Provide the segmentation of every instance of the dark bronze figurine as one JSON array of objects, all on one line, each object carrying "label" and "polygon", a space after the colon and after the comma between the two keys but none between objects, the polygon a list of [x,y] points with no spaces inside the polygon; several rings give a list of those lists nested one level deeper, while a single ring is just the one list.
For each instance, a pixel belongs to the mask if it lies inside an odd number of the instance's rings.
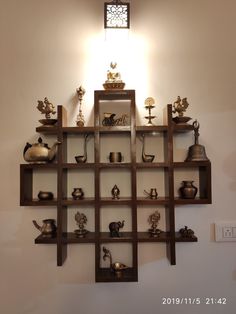
[{"label": "dark bronze figurine", "polygon": [[113,237],[120,237],[119,229],[124,227],[124,219],[122,222],[118,221],[119,222],[112,222],[109,224],[110,236]]},{"label": "dark bronze figurine", "polygon": [[186,226],[185,227],[180,229],[179,232],[180,233],[182,237],[187,238],[193,238],[194,236],[194,231],[190,229]]},{"label": "dark bronze figurine", "polygon": [[116,186],[118,185],[114,185],[114,186],[111,191],[112,197],[112,199],[119,199],[120,197],[119,198],[120,192],[120,191],[118,187]]}]

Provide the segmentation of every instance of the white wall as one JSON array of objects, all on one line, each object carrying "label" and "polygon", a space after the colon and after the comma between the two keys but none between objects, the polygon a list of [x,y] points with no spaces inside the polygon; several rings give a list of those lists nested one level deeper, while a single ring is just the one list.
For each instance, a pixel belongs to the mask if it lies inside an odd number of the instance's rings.
[{"label": "white wall", "polygon": [[[103,20],[103,1],[93,0],[82,1],[76,0],[0,0],[0,36],[1,40],[0,59],[1,152],[0,157],[1,172],[0,239],[1,246],[0,269],[0,312],[4,314],[57,314],[72,313],[89,314],[108,313],[117,314],[190,313],[235,313],[236,252],[234,243],[214,243],[213,226],[214,221],[236,220],[235,213],[236,170],[235,163],[236,152],[235,137],[235,80],[236,74],[235,61],[236,45],[235,40],[236,2],[232,0],[163,0],[131,1],[132,15],[130,39],[119,52],[104,41]],[[78,109],[75,89],[82,83],[87,91],[85,99],[86,120],[92,124],[93,91],[102,87],[108,65],[114,56],[120,65],[122,76],[128,88],[136,89],[137,99],[141,121],[144,114],[142,107],[145,97],[153,95],[158,105],[155,112],[158,116],[158,123],[162,123],[162,113],[166,103],[172,103],[178,95],[187,96],[190,103],[188,114],[200,121],[201,143],[205,145],[213,168],[213,205],[177,207],[176,228],[186,224],[194,228],[200,242],[187,244],[181,243],[177,244],[177,266],[170,266],[165,254],[165,245],[141,244],[139,251],[139,283],[99,284],[94,283],[94,249],[92,245],[69,246],[68,257],[63,267],[56,267],[56,247],[48,245],[34,245],[34,238],[39,234],[32,224],[32,219],[41,220],[46,217],[56,215],[53,208],[39,208],[19,207],[19,164],[23,163],[22,152],[26,141],[33,142],[38,138],[35,131],[40,115],[36,108],[37,100],[47,96],[54,104],[63,104],[69,110],[69,121],[72,126]],[[161,305],[162,297],[201,297],[201,305]],[[227,297],[227,305],[205,305],[205,297]],[[176,139],[177,154],[183,154],[182,140]],[[185,141],[187,145],[193,141],[191,137]],[[54,138],[49,138],[47,142],[52,143]]]}]

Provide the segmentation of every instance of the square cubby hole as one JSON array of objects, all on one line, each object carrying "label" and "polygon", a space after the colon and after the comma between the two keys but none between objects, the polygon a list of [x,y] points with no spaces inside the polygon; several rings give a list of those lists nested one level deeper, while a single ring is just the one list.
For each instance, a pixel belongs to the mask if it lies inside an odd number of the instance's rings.
[{"label": "square cubby hole", "polygon": [[130,169],[122,168],[117,169],[117,168],[110,168],[108,169],[101,169],[100,174],[100,197],[103,198],[112,198],[112,194],[111,191],[115,184],[119,188],[120,192],[120,198],[131,198],[131,173]]},{"label": "square cubby hole", "polygon": [[103,232],[110,232],[109,229],[109,224],[112,222],[120,222],[124,221],[124,225],[122,229],[121,227],[119,231],[122,235],[122,232],[131,232],[132,230],[132,225],[131,208],[127,206],[118,206],[120,207],[108,205],[110,206],[105,206],[100,209],[100,231]]},{"label": "square cubby hole", "polygon": [[165,192],[165,173],[164,169],[151,168],[149,169],[138,169],[137,174],[137,197],[140,198],[147,198],[148,196],[144,191],[150,192],[151,187],[152,188],[156,188],[157,189],[158,197],[168,197]]},{"label": "square cubby hole", "polygon": [[57,198],[57,173],[56,169],[34,169],[33,172],[33,191],[32,189],[33,195],[33,199],[38,199],[38,194],[41,190],[42,191],[52,192],[54,197],[53,199],[56,200]]},{"label": "square cubby hole", "polygon": [[166,138],[165,139],[164,134],[160,133],[153,133],[155,134],[149,133],[137,133],[136,146],[136,162],[143,162],[142,157],[142,150],[144,143],[145,145],[145,154],[150,155],[148,154],[153,155],[155,156],[153,162],[163,162],[165,161],[164,154],[164,146]]},{"label": "square cubby hole", "polygon": [[72,198],[72,193],[75,187],[76,188],[82,188],[82,189],[84,193],[84,199],[89,198],[94,198],[95,193],[94,192],[94,169],[85,168],[83,169],[68,169],[67,172],[67,196],[68,198]]},{"label": "square cubby hole", "polygon": [[86,163],[87,162],[92,164],[94,161],[94,135],[92,134],[69,134],[71,135],[67,135],[67,162],[70,163],[76,163],[76,161],[75,157],[78,156],[82,156],[85,154],[84,149],[85,140],[85,136],[87,136],[86,139],[87,159]]},{"label": "square cubby hole", "polygon": [[101,268],[109,268],[110,266],[110,262],[108,258],[104,261],[103,256],[104,256],[103,247],[104,247],[110,251],[112,258],[112,263],[119,262],[129,267],[133,267],[132,245],[131,243],[101,243],[100,248],[101,252],[100,265]]},{"label": "square cubby hole", "polygon": [[77,212],[85,214],[85,215],[87,218],[87,223],[83,226],[90,232],[94,232],[95,230],[95,221],[94,208],[90,206],[82,205],[84,206],[70,206],[68,212],[68,217],[67,228],[68,232],[72,232],[73,233],[78,227],[75,218],[75,216]]}]

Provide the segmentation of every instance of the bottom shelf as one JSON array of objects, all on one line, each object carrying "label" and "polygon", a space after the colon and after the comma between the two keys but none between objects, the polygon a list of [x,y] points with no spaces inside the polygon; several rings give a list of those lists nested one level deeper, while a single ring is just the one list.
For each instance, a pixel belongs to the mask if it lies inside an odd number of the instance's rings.
[{"label": "bottom shelf", "polygon": [[99,268],[99,269],[96,274],[96,282],[137,282],[138,280],[138,278],[137,271],[133,268],[126,269],[120,272],[121,273],[116,273],[110,270],[110,268]]}]

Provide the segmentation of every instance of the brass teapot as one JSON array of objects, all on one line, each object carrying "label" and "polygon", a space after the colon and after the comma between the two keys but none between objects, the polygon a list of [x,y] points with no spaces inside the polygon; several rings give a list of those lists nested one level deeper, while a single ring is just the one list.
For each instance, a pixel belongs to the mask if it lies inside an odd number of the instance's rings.
[{"label": "brass teapot", "polygon": [[34,163],[41,164],[49,162],[53,160],[56,154],[57,149],[57,145],[61,144],[61,142],[57,141],[54,144],[51,149],[47,146],[49,145],[45,143],[44,144],[41,137],[40,138],[39,136],[38,143],[31,144],[27,143],[25,147],[23,153],[24,160],[30,163]]},{"label": "brass teapot", "polygon": [[47,237],[55,236],[57,228],[55,224],[55,220],[53,219],[46,219],[44,220],[43,221],[43,225],[41,226],[40,227],[34,219],[33,222],[33,223],[36,228],[41,232],[42,236]]}]

